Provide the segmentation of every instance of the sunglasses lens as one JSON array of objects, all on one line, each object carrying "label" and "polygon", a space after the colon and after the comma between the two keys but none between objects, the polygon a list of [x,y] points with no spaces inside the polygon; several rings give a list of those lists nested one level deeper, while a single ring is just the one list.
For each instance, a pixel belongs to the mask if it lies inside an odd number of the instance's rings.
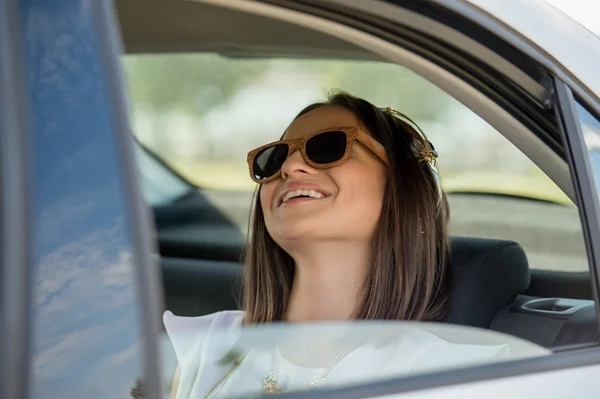
[{"label": "sunglasses lens", "polygon": [[280,170],[288,155],[288,144],[278,144],[264,149],[255,156],[254,163],[254,174],[256,179],[260,180],[268,178],[274,175]]},{"label": "sunglasses lens", "polygon": [[306,142],[306,154],[311,161],[317,164],[329,164],[340,160],[344,155],[346,151],[347,137],[346,133],[342,131],[328,131],[314,136]]}]

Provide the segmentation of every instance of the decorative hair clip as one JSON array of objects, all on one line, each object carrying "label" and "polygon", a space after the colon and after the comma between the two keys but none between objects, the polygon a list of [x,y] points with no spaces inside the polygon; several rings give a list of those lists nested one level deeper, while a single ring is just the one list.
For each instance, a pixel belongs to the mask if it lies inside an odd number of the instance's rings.
[{"label": "decorative hair clip", "polygon": [[409,128],[409,132],[419,140],[424,147],[424,151],[420,151],[416,154],[420,157],[419,163],[426,161],[437,174],[437,162],[438,154],[433,145],[429,140],[426,135],[416,123],[410,118],[404,114],[388,106],[385,111],[404,122]]},{"label": "decorative hair clip", "polygon": [[407,131],[415,138],[420,141],[424,149],[425,150],[415,153],[419,158],[419,163],[426,162],[429,166],[436,183],[438,191],[438,205],[442,195],[442,191],[441,184],[437,168],[437,162],[438,154],[433,145],[429,140],[426,135],[416,123],[410,118],[404,114],[390,107],[380,109],[399,119],[407,127]]}]

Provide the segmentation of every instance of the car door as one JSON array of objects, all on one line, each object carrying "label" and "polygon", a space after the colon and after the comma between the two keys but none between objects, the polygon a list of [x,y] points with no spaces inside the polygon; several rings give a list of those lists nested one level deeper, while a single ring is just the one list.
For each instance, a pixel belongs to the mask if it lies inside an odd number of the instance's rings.
[{"label": "car door", "polygon": [[[138,186],[117,57],[120,52],[110,3],[85,1],[49,2],[41,0],[4,0],[0,2],[0,149],[2,156],[1,284],[2,354],[0,361],[2,398],[158,397],[161,390],[157,349],[158,312],[158,274],[150,256],[153,250],[148,234],[151,230]],[[401,397],[480,397],[494,393],[499,396],[594,397],[597,387],[587,374],[600,371],[600,355],[596,346],[558,353],[551,357],[394,380],[336,390],[288,395],[300,398],[334,397],[355,398],[405,394]],[[576,99],[591,114],[584,121],[598,120],[597,102],[555,73],[551,79],[553,109],[559,124],[585,232],[593,286],[597,298],[597,279],[598,207],[593,164],[588,158]],[[380,49],[391,56],[394,47]],[[242,8],[250,2],[236,2]]]},{"label": "car door", "polygon": [[[597,292],[597,265],[594,246],[596,241],[597,207],[591,169],[585,165],[587,154],[584,150],[581,132],[577,130],[575,109],[570,91],[575,90],[588,106],[597,103],[597,98],[580,86],[570,73],[550,59],[541,57],[540,49],[518,35],[466,2],[367,2],[363,1],[287,2],[196,1],[233,10],[243,14],[269,17],[281,23],[308,27],[368,49],[389,60],[395,61],[416,71],[463,102],[497,128],[537,163],[544,167],[578,206],[585,233],[590,274],[584,280]],[[588,379],[587,372],[598,372],[599,353],[594,344],[574,349],[564,350],[547,359],[538,359],[503,365],[496,365],[410,378],[403,378],[363,387],[311,394],[299,393],[289,397],[370,397],[403,394],[407,397],[470,397],[489,396],[491,391],[498,395],[563,397],[567,395],[591,396],[597,388],[596,383]],[[546,159],[556,157],[562,160],[564,168],[552,171]],[[193,6],[189,3],[189,18],[193,18]],[[586,286],[579,281],[573,281],[573,287]],[[544,274],[539,285],[546,287]],[[178,20],[174,12],[169,22]],[[188,262],[190,272],[196,266]],[[235,52],[235,45],[226,49]]]},{"label": "car door", "polygon": [[140,197],[118,61],[120,50],[111,3],[106,1],[74,1],[62,2],[3,0],[0,5],[0,136],[2,183],[0,314],[1,323],[0,398],[100,398],[131,397],[158,398],[160,390],[156,338],[159,324],[157,271],[149,256],[153,253],[146,207]]},{"label": "car door", "polygon": [[[343,12],[345,25],[352,25],[350,14],[357,20],[368,21],[379,28],[376,35],[416,52],[415,42],[402,35],[402,29],[408,27],[438,37],[447,28],[454,26],[455,32],[445,31],[446,35],[454,34],[454,46],[462,40],[456,35],[458,31],[476,39],[470,45],[486,44],[484,51],[491,51],[485,65],[480,65],[484,73],[502,71],[505,78],[521,83],[523,88],[531,83],[535,73],[522,73],[527,69],[511,70],[512,66],[519,65],[519,53],[529,55],[547,68],[546,77],[538,76],[534,85],[547,89],[544,108],[555,115],[554,137],[547,136],[543,139],[550,148],[559,140],[573,181],[574,197],[579,208],[590,267],[590,281],[597,301],[598,295],[598,273],[597,246],[600,241],[597,187],[595,183],[596,171],[594,139],[597,135],[599,111],[598,95],[572,77],[575,73],[566,69],[553,58],[539,56],[540,48],[532,41],[522,41],[523,36],[499,23],[467,2],[367,2],[345,2],[341,8],[341,2],[333,1],[325,5],[303,8],[285,3],[286,9],[278,15],[291,21],[290,9],[301,10],[339,23],[343,20],[335,17]],[[595,346],[576,350],[559,352],[550,358],[519,362],[506,367],[495,365],[392,381],[370,387],[353,397],[386,396],[413,398],[484,397],[563,397],[567,396],[592,397],[597,395],[598,383],[591,381],[589,376],[600,371],[600,350]],[[503,93],[502,84],[490,75],[480,80],[458,61],[447,58],[443,61],[421,49],[421,54],[467,81],[481,93],[500,104],[499,97],[510,98],[511,88]],[[433,71],[422,68],[414,63],[413,67],[429,78],[433,78]],[[444,27],[424,26],[436,18],[443,23]],[[394,50],[383,45],[379,50],[392,58]],[[504,55],[493,68],[489,61],[498,54]],[[435,82],[451,90],[451,81],[447,80]],[[274,15],[278,10],[265,6],[262,11]],[[403,54],[402,60],[406,66],[412,61],[408,54]],[[308,23],[309,18],[297,16],[296,23]],[[493,2],[477,2],[493,11]],[[479,51],[463,43],[472,56]],[[367,24],[353,26],[365,32]],[[338,397],[351,397],[349,389]],[[529,106],[522,102],[517,108],[524,110]],[[510,111],[511,105],[504,103],[503,108]],[[582,124],[587,129],[584,141]],[[527,154],[535,158],[535,150]],[[529,127],[532,131],[537,128],[531,123]],[[438,55],[447,50],[440,48]],[[530,109],[530,116],[537,111]],[[456,23],[461,16],[466,18]],[[336,397],[333,391],[329,397]]]}]

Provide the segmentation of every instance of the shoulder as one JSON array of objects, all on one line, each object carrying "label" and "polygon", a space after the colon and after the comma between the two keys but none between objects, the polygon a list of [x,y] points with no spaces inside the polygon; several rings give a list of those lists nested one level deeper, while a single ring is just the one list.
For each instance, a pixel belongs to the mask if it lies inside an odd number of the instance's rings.
[{"label": "shoulder", "polygon": [[176,316],[170,311],[165,311],[163,315],[163,321],[168,332],[175,331],[180,331],[199,328],[222,327],[240,326],[242,322],[245,312],[243,311],[236,310],[234,311],[223,311],[214,313],[207,315],[195,317]]},{"label": "shoulder", "polygon": [[239,329],[242,325],[245,312],[241,311],[224,311],[197,317],[187,317],[177,316],[167,310],[163,315],[163,322],[178,359],[182,358],[195,350],[199,345],[216,332],[221,333],[228,331],[232,332]]}]

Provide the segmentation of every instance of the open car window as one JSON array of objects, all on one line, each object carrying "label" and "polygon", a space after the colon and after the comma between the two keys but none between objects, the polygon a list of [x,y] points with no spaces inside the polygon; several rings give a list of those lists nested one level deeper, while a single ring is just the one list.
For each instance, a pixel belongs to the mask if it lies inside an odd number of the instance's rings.
[{"label": "open car window", "polygon": [[195,319],[182,319],[169,314],[165,316],[167,331],[179,359],[185,359],[180,366],[186,368],[197,363],[198,372],[180,376],[178,383],[178,394],[185,398],[191,392],[209,392],[219,398],[252,398],[264,395],[304,391],[326,388],[346,388],[396,378],[511,361],[551,356],[550,350],[521,339],[497,332],[449,324],[395,321],[367,321],[262,325],[248,326],[240,331],[241,315],[238,311]]},{"label": "open car window", "polygon": [[[585,272],[589,270],[578,209],[530,159],[476,114],[416,74],[398,65],[368,61],[297,59],[247,59],[200,53],[178,54],[126,55],[125,64],[132,97],[133,128],[139,143],[139,166],[146,185],[145,198],[154,209],[164,278],[167,309],[175,313],[165,317],[166,331],[162,338],[164,375],[170,386],[178,357],[196,357],[198,348],[228,348],[215,353],[207,373],[219,370],[221,378],[234,366],[244,368],[244,373],[234,373],[231,382],[214,385],[226,397],[246,397],[259,395],[274,361],[288,367],[273,384],[288,384],[288,391],[303,390],[328,367],[327,359],[314,363],[286,358],[271,342],[281,336],[303,337],[297,327],[249,328],[245,342],[230,324],[224,329],[210,330],[212,312],[237,309],[241,267],[239,261],[247,236],[250,208],[256,187],[250,178],[246,161],[247,151],[279,138],[296,114],[307,104],[325,98],[329,89],[341,88],[382,106],[390,106],[410,115],[422,128],[439,151],[439,169],[450,204],[454,255],[459,259],[483,257],[477,269],[497,267],[499,275],[491,278],[483,271],[467,279],[459,289],[465,291],[493,291],[505,281],[518,284],[511,297],[497,303],[496,316],[483,323],[489,330],[446,324],[428,326],[417,323],[352,323],[342,326],[351,336],[370,331],[360,351],[370,351],[375,363],[387,365],[373,374],[351,380],[333,380],[337,387],[374,382],[385,379],[549,355],[551,349],[597,341],[593,301],[578,292],[566,298],[538,296],[535,290],[525,293],[529,283],[528,268],[553,272]],[[387,363],[382,354],[407,344],[425,352],[408,362]],[[479,255],[463,245],[460,236],[504,240]],[[435,356],[429,357],[417,341],[436,345]],[[397,338],[377,349],[381,337],[395,334]],[[455,315],[451,322],[468,324],[469,315]],[[329,330],[318,325],[306,327],[316,335]],[[289,380],[290,375],[304,375],[308,381]],[[581,319],[583,328],[568,319]],[[179,316],[201,316],[187,321]],[[253,374],[254,380],[236,380]],[[472,305],[477,296],[463,300]],[[244,362],[236,363],[236,356],[243,356]],[[553,290],[542,280],[543,289]],[[182,384],[194,384],[187,378]],[[506,250],[506,256],[495,255]]]},{"label": "open car window", "polygon": [[136,160],[139,166],[141,177],[142,188],[144,197],[151,206],[158,206],[170,204],[195,188],[171,169],[159,158],[140,144],[138,142],[135,149]]},{"label": "open car window", "polygon": [[[578,214],[574,205],[540,169],[510,142],[473,112],[415,73],[398,65],[369,61],[300,59],[236,58],[207,53],[192,54],[126,55],[125,65],[133,102],[134,131],[139,140],[162,161],[202,190],[202,194],[230,220],[244,235],[247,231],[248,216],[255,184],[249,177],[245,154],[252,149],[279,138],[300,109],[312,102],[324,98],[328,90],[340,88],[382,106],[390,106],[407,114],[421,126],[435,145],[440,155],[438,162],[443,186],[448,194],[451,207],[451,231],[452,235],[515,240],[525,248],[531,268],[562,271],[587,271],[588,267]],[[165,203],[182,195],[184,184],[167,184],[154,178],[145,179],[147,200],[152,204]],[[140,167],[144,176],[160,176],[150,162],[141,157]]]},{"label": "open car window", "polygon": [[[381,106],[391,106],[411,116],[427,133],[440,153],[439,166],[450,203],[453,289],[450,310],[436,334],[419,322],[393,334],[393,343],[401,347],[408,331],[424,334],[451,352],[452,363],[440,368],[440,357],[433,358],[430,368],[395,369],[403,361],[388,363],[394,371],[374,377],[428,376],[406,379],[411,387],[443,386],[461,381],[478,381],[477,373],[497,378],[496,369],[512,376],[560,367],[570,367],[562,355],[577,356],[575,348],[593,348],[598,342],[596,307],[592,291],[595,260],[586,256],[582,228],[588,226],[585,201],[580,211],[507,137],[539,164],[574,200],[581,185],[568,173],[577,171],[566,158],[561,139],[562,125],[545,78],[552,79],[554,71],[502,36],[489,33],[480,21],[444,20],[443,8],[458,5],[433,2],[418,9],[397,9],[398,25],[379,25],[388,18],[378,6],[378,23],[361,18],[372,11],[363,4],[355,9],[344,2],[287,4],[232,2],[223,7],[215,0],[194,19],[192,2],[182,12],[189,20],[224,21],[230,15],[240,30],[225,31],[226,44],[210,35],[224,33],[216,24],[186,25],[189,35],[199,26],[197,45],[168,48],[168,41],[148,50],[153,54],[142,54],[144,46],[132,46],[124,61],[130,86],[135,135],[157,161],[191,184],[190,191],[153,205],[167,306],[165,350],[174,349],[181,363],[190,361],[192,374],[202,376],[203,389],[196,390],[195,377],[180,375],[181,392],[204,392],[224,396],[246,396],[282,390],[304,390],[315,379],[327,377],[339,358],[350,360],[353,352],[337,346],[343,337],[333,335],[333,355],[309,364],[284,349],[290,346],[301,352],[325,355],[326,351],[302,343],[315,337],[320,326],[313,326],[315,335],[297,325],[267,326],[253,338],[232,328],[240,323],[238,288],[244,277],[243,255],[250,207],[255,186],[247,174],[246,155],[250,149],[279,138],[298,111],[308,104],[325,98],[328,90],[339,88]],[[459,356],[470,351],[459,345],[472,345],[476,351],[498,350],[479,362],[461,361]],[[386,58],[410,67],[462,101],[474,112],[408,69],[384,62],[362,61]],[[514,347],[512,338],[523,339],[539,350],[531,361]],[[286,36],[255,37],[250,26],[256,16],[255,24]],[[524,360],[509,366],[478,367],[470,372],[457,369],[507,360]],[[270,332],[280,328],[290,330],[282,344]],[[369,334],[375,341],[391,325],[365,324],[381,328]],[[174,374],[174,354],[165,365],[167,380]],[[380,380],[356,378],[366,396],[371,391],[363,384]],[[386,359],[376,356],[362,364],[382,366]],[[443,329],[456,323],[458,342]],[[345,325],[347,336],[360,328],[360,322]],[[285,381],[285,374],[304,376],[295,382]],[[422,334],[411,350],[427,341]],[[238,374],[229,367],[251,367]],[[475,111],[499,130],[494,129],[475,115]],[[452,377],[436,371],[454,369]],[[298,39],[301,43],[284,43],[286,38]],[[337,41],[345,31],[351,39]],[[552,349],[563,353],[546,358]],[[282,373],[274,381],[272,369]],[[175,32],[176,23],[164,29]],[[193,358],[200,352],[210,358]],[[389,27],[389,36],[378,35]],[[403,41],[386,41],[395,36]]]}]

